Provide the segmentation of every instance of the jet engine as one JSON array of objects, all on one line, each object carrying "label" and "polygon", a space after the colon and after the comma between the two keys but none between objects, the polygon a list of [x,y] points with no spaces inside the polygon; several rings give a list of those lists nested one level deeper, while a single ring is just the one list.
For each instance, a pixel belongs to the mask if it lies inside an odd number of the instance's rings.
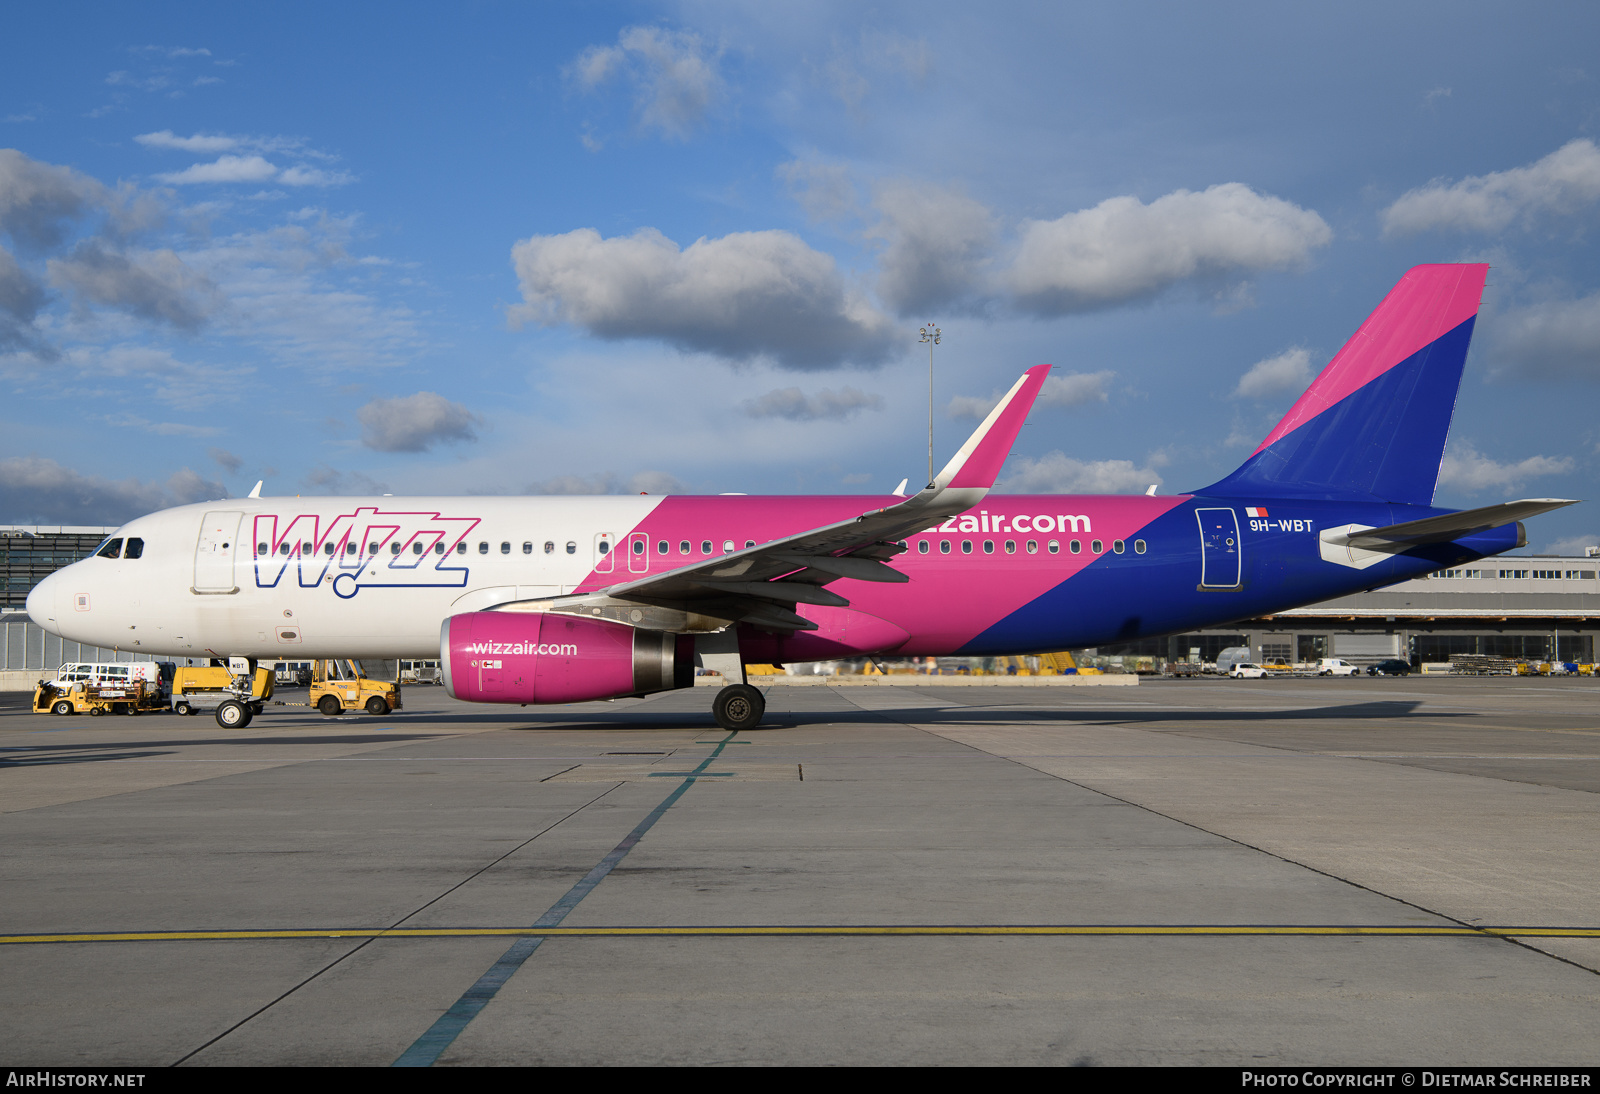
[{"label": "jet engine", "polygon": [[616,622],[560,614],[482,611],[447,617],[441,628],[441,660],[446,690],[453,697],[470,701],[526,704],[579,702],[655,692],[693,685],[694,663],[691,640],[685,639],[681,651],[677,634],[633,628]]}]

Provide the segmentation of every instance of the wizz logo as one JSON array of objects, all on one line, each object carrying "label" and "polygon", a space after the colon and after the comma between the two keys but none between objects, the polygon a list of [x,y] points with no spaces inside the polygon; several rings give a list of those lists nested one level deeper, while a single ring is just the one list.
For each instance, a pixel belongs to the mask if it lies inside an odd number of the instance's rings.
[{"label": "wizz logo", "polygon": [[371,506],[329,518],[321,514],[303,513],[289,517],[261,513],[254,516],[253,539],[256,587],[275,589],[292,567],[299,587],[312,588],[327,583],[340,598],[351,598],[363,587],[466,587],[469,569],[459,548],[481,518],[441,516],[438,512],[383,512]]}]

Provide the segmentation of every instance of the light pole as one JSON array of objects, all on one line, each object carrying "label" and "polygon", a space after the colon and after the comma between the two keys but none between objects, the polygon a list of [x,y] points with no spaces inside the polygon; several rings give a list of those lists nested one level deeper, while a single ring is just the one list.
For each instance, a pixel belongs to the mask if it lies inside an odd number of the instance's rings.
[{"label": "light pole", "polygon": [[928,344],[929,350],[928,394],[928,486],[932,487],[934,479],[933,458],[933,346],[940,343],[941,330],[931,322],[921,328],[919,342]]}]

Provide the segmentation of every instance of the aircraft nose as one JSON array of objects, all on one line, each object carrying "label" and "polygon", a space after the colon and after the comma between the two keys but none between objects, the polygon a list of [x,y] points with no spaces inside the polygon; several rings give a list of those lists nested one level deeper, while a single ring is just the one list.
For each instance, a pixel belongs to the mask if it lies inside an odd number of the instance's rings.
[{"label": "aircraft nose", "polygon": [[30,592],[26,598],[25,607],[28,615],[34,623],[47,630],[54,630],[57,616],[57,598],[61,583],[59,572],[45,576]]}]

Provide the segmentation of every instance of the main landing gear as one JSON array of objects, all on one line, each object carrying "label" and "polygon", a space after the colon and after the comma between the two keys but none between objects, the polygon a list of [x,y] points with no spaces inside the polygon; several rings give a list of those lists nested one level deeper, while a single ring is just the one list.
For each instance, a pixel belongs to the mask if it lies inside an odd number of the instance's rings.
[{"label": "main landing gear", "polygon": [[756,728],[764,715],[765,701],[759,690],[747,684],[725,686],[716,695],[712,709],[714,718],[723,729],[736,732]]}]

